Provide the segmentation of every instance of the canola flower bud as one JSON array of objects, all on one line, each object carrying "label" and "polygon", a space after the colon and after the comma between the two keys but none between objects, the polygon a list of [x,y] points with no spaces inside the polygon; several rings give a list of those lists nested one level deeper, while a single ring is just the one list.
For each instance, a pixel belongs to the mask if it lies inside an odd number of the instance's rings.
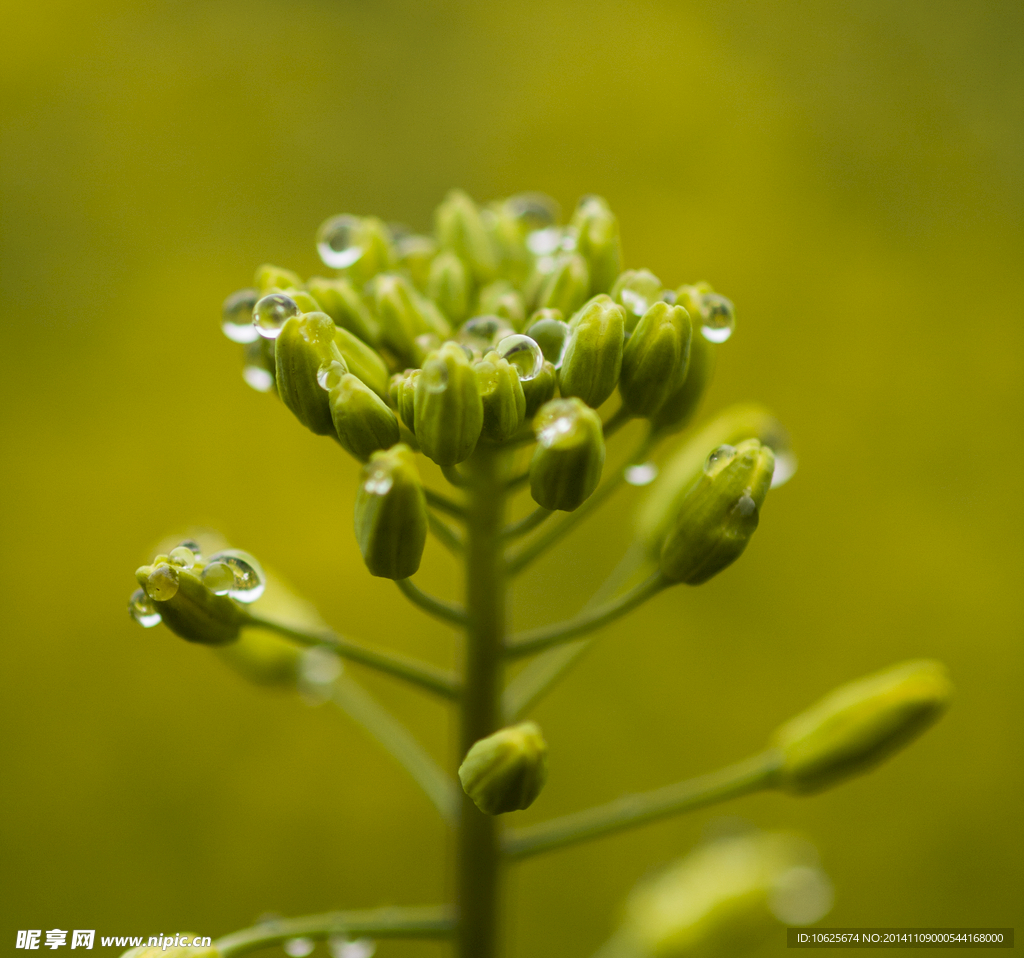
[{"label": "canola flower bud", "polygon": [[419,567],[426,539],[427,527],[426,500],[416,467],[412,450],[400,442],[386,451],[374,452],[364,467],[355,505],[355,533],[365,564],[372,575],[394,579],[404,579],[414,574]]},{"label": "canola flower bud", "polygon": [[716,361],[715,346],[701,335],[691,335],[689,358],[682,383],[671,392],[652,419],[652,426],[656,433],[663,435],[682,430],[691,420],[698,409],[713,375]]},{"label": "canola flower bud", "polygon": [[385,223],[376,217],[360,217],[344,214],[331,217],[322,223],[318,230],[316,240],[318,253],[324,264],[331,268],[341,270],[358,288],[382,271],[391,267],[394,255],[391,245],[391,235]]},{"label": "canola flower bud", "polygon": [[329,403],[334,426],[339,441],[343,448],[359,461],[365,462],[373,452],[390,448],[399,442],[399,424],[394,414],[378,395],[351,373],[345,374],[339,369],[330,371],[324,378],[323,388],[329,391]]},{"label": "canola flower bud", "polygon": [[404,362],[411,363],[415,360],[416,348],[415,341],[418,336],[433,331],[424,308],[424,301],[410,281],[399,274],[385,273],[377,276],[371,285],[371,299],[380,324],[380,338],[382,343],[394,351]]},{"label": "canola flower bud", "polygon": [[396,373],[391,379],[389,390],[389,397],[392,408],[396,410],[400,419],[410,431],[415,432],[415,407],[414,403],[416,382],[421,372],[421,369],[408,369],[401,373]]},{"label": "canola flower bud", "polygon": [[493,315],[506,320],[516,330],[522,329],[526,317],[525,304],[522,296],[508,280],[498,280],[485,287],[480,291],[475,313],[483,315]]},{"label": "canola flower bud", "polygon": [[380,333],[377,321],[363,299],[348,280],[343,278],[327,279],[320,277],[311,277],[305,287],[319,304],[319,308],[330,316],[338,327],[348,331],[365,343],[373,345],[378,341]]},{"label": "canola flower bud", "polygon": [[565,315],[573,314],[588,298],[590,287],[590,277],[587,262],[580,254],[569,254],[558,258],[555,262],[552,271],[543,277],[536,299],[536,307],[558,309]]},{"label": "canola flower bud", "polygon": [[412,281],[419,290],[425,291],[429,280],[430,266],[438,251],[438,244],[433,237],[415,234],[408,234],[397,239],[395,245],[395,259],[398,266],[407,272]]},{"label": "canola flower bud", "polygon": [[427,293],[452,323],[459,324],[466,318],[469,313],[472,290],[471,279],[468,268],[457,255],[449,250],[445,250],[437,255],[431,264],[427,288]]},{"label": "canola flower bud", "polygon": [[618,221],[603,198],[591,195],[581,199],[570,222],[577,234],[577,252],[587,261],[590,279],[589,296],[609,292],[621,270],[622,255]]},{"label": "canola flower bud", "polygon": [[478,208],[471,198],[462,190],[452,190],[435,211],[435,232],[441,247],[457,254],[469,267],[477,282],[488,282],[497,272],[497,255]]},{"label": "canola flower bud", "polygon": [[468,458],[475,448],[483,427],[483,409],[477,377],[463,347],[455,342],[448,342],[427,357],[416,383],[414,403],[415,433],[422,451],[438,465],[453,465]]},{"label": "canola flower bud", "polygon": [[772,736],[771,745],[780,755],[781,763],[776,776],[776,785],[786,791],[801,794],[813,793],[829,787],[846,778],[867,771],[902,748],[932,725],[948,708],[953,690],[945,665],[933,660],[915,660],[899,664],[835,689],[810,708],[784,724]]},{"label": "canola flower bud", "polygon": [[625,311],[607,296],[601,295],[592,299],[570,322],[570,332],[559,373],[560,392],[564,397],[575,396],[596,410],[612,393],[618,382],[622,366]]},{"label": "canola flower bud", "polygon": [[745,549],[758,524],[760,509],[768,492],[774,467],[774,452],[754,438],[735,446],[721,446],[709,455],[700,478],[683,499],[673,527],[668,534],[661,552],[660,566],[663,576],[670,581],[698,585],[708,580],[735,561]]},{"label": "canola flower bud", "polygon": [[276,290],[282,291],[295,288],[301,288],[303,284],[301,279],[297,273],[271,264],[262,264],[255,270],[254,283],[262,296]]},{"label": "canola flower bud", "polygon": [[282,328],[275,343],[276,380],[279,396],[300,422],[317,435],[335,435],[328,396],[319,382],[324,370],[336,364],[348,371],[335,340],[337,330],[329,316],[325,313],[315,312],[288,319]]},{"label": "canola flower bud", "polygon": [[592,494],[599,482],[605,458],[605,447],[602,423],[597,413],[577,398],[551,400],[540,409],[533,423],[538,445],[530,463],[529,474],[532,497],[542,507],[553,510],[573,511]]},{"label": "canola flower bud", "polygon": [[663,288],[660,279],[647,269],[627,270],[617,277],[611,291],[611,298],[622,306],[626,312],[625,331],[631,333],[641,319],[654,303],[663,298]]},{"label": "canola flower bud", "polygon": [[481,811],[491,816],[528,808],[538,797],[546,781],[548,772],[547,745],[538,726],[531,721],[502,729],[476,742],[469,750],[458,771],[463,789]]},{"label": "canola flower bud", "polygon": [[558,382],[557,372],[553,364],[545,359],[539,373],[532,378],[522,382],[525,401],[525,409],[524,420],[532,420],[540,408],[554,397]]},{"label": "canola flower bud", "polygon": [[689,358],[692,333],[690,318],[685,308],[658,301],[647,310],[624,348],[619,386],[619,390],[626,408],[636,416],[652,418],[675,389],[685,380]]},{"label": "canola flower bud", "polygon": [[387,398],[389,385],[389,373],[386,365],[378,352],[347,330],[339,327],[335,329],[334,341],[348,370],[382,398]]},{"label": "canola flower bud", "polygon": [[483,411],[482,437],[494,442],[504,442],[516,434],[525,419],[526,399],[518,368],[493,350],[473,366],[477,376]]}]

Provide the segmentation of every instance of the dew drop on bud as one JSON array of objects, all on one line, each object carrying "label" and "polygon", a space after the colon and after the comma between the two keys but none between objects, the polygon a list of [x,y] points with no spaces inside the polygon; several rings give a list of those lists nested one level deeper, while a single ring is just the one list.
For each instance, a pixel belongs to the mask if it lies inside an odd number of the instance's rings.
[{"label": "dew drop on bud", "polygon": [[755,502],[749,494],[745,492],[737,501],[733,507],[733,511],[742,517],[748,517],[756,511],[757,507]]},{"label": "dew drop on bud", "polygon": [[437,394],[443,393],[448,388],[448,371],[444,362],[435,359],[428,361],[423,367],[419,378],[427,392]]},{"label": "dew drop on bud", "polygon": [[540,430],[537,436],[539,443],[545,447],[550,447],[562,436],[569,434],[573,431],[575,424],[573,418],[568,416],[559,416]]},{"label": "dew drop on bud", "polygon": [[253,310],[259,298],[259,292],[254,289],[242,289],[230,295],[225,301],[222,308],[222,330],[226,337],[235,342],[244,344],[254,342],[259,338],[259,334],[253,324]]},{"label": "dew drop on bud", "polygon": [[218,595],[226,595],[234,585],[235,579],[233,570],[225,563],[217,561],[211,561],[205,566],[200,576],[203,585],[210,591]]},{"label": "dew drop on bud", "polygon": [[186,548],[192,552],[193,556],[196,560],[202,560],[202,548],[196,540],[190,538],[179,543],[179,547]]},{"label": "dew drop on bud", "polygon": [[650,305],[648,299],[643,295],[635,290],[626,287],[622,289],[619,295],[623,305],[631,314],[641,317],[646,313]]},{"label": "dew drop on bud", "polygon": [[172,565],[186,569],[190,569],[194,566],[196,558],[192,550],[182,544],[170,551],[169,558]]},{"label": "dew drop on bud", "polygon": [[320,387],[329,392],[341,383],[342,378],[347,374],[347,369],[343,364],[335,360],[320,366],[317,373],[317,381]]},{"label": "dew drop on bud", "polygon": [[372,958],[376,953],[376,943],[370,938],[361,938],[354,940],[347,938],[336,938],[330,938],[329,947],[332,958]]},{"label": "dew drop on bud", "polygon": [[[240,602],[249,603],[256,601],[263,594],[265,587],[265,577],[261,566],[253,556],[240,550],[229,549],[221,551],[210,557],[209,563],[202,573],[202,579],[207,588],[218,594],[226,594]],[[220,568],[211,572],[214,566],[225,566],[233,575],[227,589],[222,588],[228,578]]]},{"label": "dew drop on bud", "polygon": [[154,606],[153,602],[144,590],[140,588],[133,593],[130,599],[128,608],[131,616],[135,621],[145,628],[152,628],[161,622],[161,616]]},{"label": "dew drop on bud", "polygon": [[545,359],[544,354],[537,342],[530,337],[523,334],[515,334],[501,339],[497,345],[497,351],[500,356],[518,369],[520,381],[529,381],[535,378],[542,370]]},{"label": "dew drop on bud", "polygon": [[632,465],[625,470],[624,477],[627,483],[634,486],[645,486],[651,483],[658,476],[658,468],[656,464],[652,462],[642,463],[644,464]]},{"label": "dew drop on bud", "polygon": [[545,359],[550,362],[556,369],[560,369],[569,339],[570,327],[563,321],[552,318],[545,318],[537,321],[530,326],[527,333],[539,346]]},{"label": "dew drop on bud", "polygon": [[283,944],[283,949],[290,958],[305,958],[315,949],[315,943],[313,939],[304,937],[287,939]]},{"label": "dew drop on bud", "polygon": [[372,472],[366,480],[363,487],[366,492],[375,495],[385,495],[391,490],[393,483],[392,478],[386,470],[379,469]]},{"label": "dew drop on bud", "polygon": [[262,367],[254,365],[246,365],[242,371],[243,380],[254,390],[261,393],[267,393],[272,391],[275,382],[274,375]]},{"label": "dew drop on bud", "polygon": [[494,347],[499,338],[513,332],[513,328],[507,321],[500,317],[491,315],[470,318],[458,331],[455,338],[459,344],[466,346],[482,355]]},{"label": "dew drop on bud", "polygon": [[317,251],[322,261],[331,268],[343,269],[355,264],[362,256],[365,250],[355,242],[359,225],[359,218],[349,215],[338,215],[330,218],[320,225],[317,234]]},{"label": "dew drop on bud", "polygon": [[677,304],[677,295],[675,291],[670,289],[662,292],[661,297],[661,301],[665,302],[671,305]]},{"label": "dew drop on bud", "polygon": [[705,339],[712,343],[719,344],[728,340],[734,331],[735,323],[735,314],[732,302],[725,297],[714,293],[705,293],[701,298],[701,332]]},{"label": "dew drop on bud", "polygon": [[149,575],[147,579],[145,589],[151,599],[162,602],[170,600],[178,592],[178,581],[177,572],[168,565],[158,565]]},{"label": "dew drop on bud", "polygon": [[514,218],[518,220],[523,224],[538,230],[552,225],[556,222],[558,215],[558,204],[554,199],[545,194],[533,192],[526,192],[511,196],[506,202],[506,207]]},{"label": "dew drop on bud", "polygon": [[287,320],[300,314],[299,308],[295,301],[285,294],[275,293],[264,297],[257,302],[253,311],[253,324],[260,336],[269,339],[276,339]]},{"label": "dew drop on bud", "polygon": [[736,454],[736,448],[730,445],[724,444],[718,447],[708,455],[704,465],[704,472],[709,475],[714,475],[726,464],[728,460]]},{"label": "dew drop on bud", "polygon": [[784,484],[789,481],[797,470],[798,462],[796,455],[792,451],[785,450],[776,452],[773,473],[770,488],[774,489]]}]

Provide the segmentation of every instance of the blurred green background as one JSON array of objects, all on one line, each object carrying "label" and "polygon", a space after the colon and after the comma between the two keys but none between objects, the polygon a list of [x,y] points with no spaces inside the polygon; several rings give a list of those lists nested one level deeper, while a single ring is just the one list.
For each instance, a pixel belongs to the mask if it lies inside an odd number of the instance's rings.
[{"label": "blurred green background", "polygon": [[[134,625],[124,612],[135,570],[161,536],[196,523],[216,527],[294,582],[340,630],[444,663],[455,655],[451,634],[406,608],[390,583],[365,574],[350,527],[356,464],[242,383],[238,351],[219,334],[219,303],[264,261],[315,272],[314,228],[332,212],[375,213],[422,228],[449,186],[462,185],[480,201],[528,188],[551,192],[569,211],[580,193],[602,193],[621,218],[627,266],[649,266],[668,284],[707,279],[737,302],[739,330],[723,349],[707,411],[742,398],[764,400],[790,427],[802,464],[793,482],[770,497],[758,535],[741,563],[701,589],[678,588],[607,631],[596,651],[537,713],[551,744],[551,783],[524,823],[713,768],[759,747],[772,727],[840,682],[913,655],[946,660],[959,689],[955,707],[935,730],[880,771],[813,799],[759,796],[523,864],[510,877],[511,956],[586,956],[608,933],[623,895],[648,870],[685,852],[722,814],[805,831],[818,844],[838,897],[827,925],[1022,925],[1022,456],[1022,5],[1007,2],[525,2],[506,4],[363,2],[40,2],[7,8],[3,59],[2,394],[0,725],[0,896],[5,950],[19,928],[97,928],[100,934],[225,933],[263,914],[441,900],[452,866],[433,810],[389,759],[339,714],[248,686],[203,649]],[[578,609],[628,545],[631,489],[522,581],[516,622],[532,625]],[[451,759],[445,710],[384,680],[365,679],[440,758]],[[436,593],[455,594],[454,566],[432,546],[420,581]],[[379,955],[443,954],[439,946],[386,944]]]}]

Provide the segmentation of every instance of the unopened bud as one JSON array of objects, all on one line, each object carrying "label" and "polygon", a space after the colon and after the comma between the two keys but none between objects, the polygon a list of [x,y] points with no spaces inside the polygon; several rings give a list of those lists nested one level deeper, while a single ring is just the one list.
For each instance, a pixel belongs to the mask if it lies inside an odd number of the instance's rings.
[{"label": "unopened bud", "polygon": [[540,408],[554,397],[558,382],[557,371],[551,362],[545,360],[539,373],[531,379],[522,382],[526,406],[525,410],[524,421],[532,420]]},{"label": "unopened bud", "polygon": [[525,419],[526,400],[518,369],[495,352],[490,352],[474,366],[478,381],[480,395],[483,406],[483,419],[482,436],[494,442],[504,442],[516,434]]},{"label": "unopened bud", "polygon": [[774,464],[774,452],[754,439],[741,442],[737,447],[721,446],[709,455],[700,478],[683,499],[673,527],[669,532],[661,553],[660,566],[663,576],[670,581],[697,585],[706,581],[731,564],[742,554],[758,524],[760,509],[770,486]]},{"label": "unopened bud", "polygon": [[399,442],[399,426],[394,414],[378,395],[352,374],[337,375],[332,373],[327,376],[323,387],[329,389],[329,402],[334,425],[340,444],[356,459],[365,462],[373,452],[390,448]]},{"label": "unopened bud", "polygon": [[438,254],[431,265],[427,289],[427,293],[437,304],[450,322],[456,325],[460,324],[469,313],[472,289],[469,271],[460,258],[453,252],[446,250]]},{"label": "unopened bud", "polygon": [[626,313],[625,332],[632,332],[647,311],[662,298],[663,288],[660,279],[647,269],[625,271],[616,279],[611,291],[611,298],[622,306]]},{"label": "unopened bud", "polygon": [[541,408],[534,421],[537,446],[531,461],[529,473],[532,496],[539,505],[552,510],[572,511],[588,498],[599,483],[605,457],[605,447],[601,420],[597,413],[577,398],[551,400]]},{"label": "unopened bud", "polygon": [[497,271],[496,251],[482,221],[479,209],[470,197],[462,191],[453,189],[435,211],[435,230],[441,247],[457,254],[469,267],[478,282],[488,282]]},{"label": "unopened bud", "polygon": [[620,272],[622,256],[618,222],[605,200],[597,196],[587,196],[580,200],[571,222],[577,233],[577,251],[588,263],[590,280],[589,295],[608,293]]},{"label": "unopened bud", "polygon": [[429,280],[430,266],[438,250],[438,244],[433,237],[413,234],[409,234],[398,239],[395,245],[395,255],[398,266],[406,271],[419,290],[425,291]]},{"label": "unopened bud", "polygon": [[426,359],[416,383],[415,402],[415,432],[422,451],[440,466],[453,465],[466,459],[473,451],[480,436],[483,423],[483,409],[477,378],[463,347],[456,343],[448,342]]},{"label": "unopened bud", "polygon": [[379,353],[347,330],[339,327],[335,331],[335,343],[349,371],[382,398],[387,397],[389,385],[389,372]]},{"label": "unopened bud", "polygon": [[691,335],[689,358],[682,384],[671,392],[652,420],[653,429],[662,435],[678,431],[688,425],[698,409],[714,373],[716,358],[715,347],[701,335]]},{"label": "unopened bud", "polygon": [[399,274],[385,273],[377,276],[371,285],[372,301],[380,323],[382,343],[394,351],[404,362],[411,363],[415,362],[416,347],[415,342],[417,336],[435,331],[428,319],[424,300],[409,280]]},{"label": "unopened bud", "polygon": [[399,417],[409,430],[415,432],[415,407],[414,403],[416,382],[421,372],[421,369],[407,369],[402,373],[398,373],[392,376],[389,389],[389,397],[392,408],[397,411]]},{"label": "unopened bud", "polygon": [[619,378],[622,364],[625,314],[624,309],[605,295],[593,298],[570,323],[571,331],[559,374],[560,391],[563,396],[576,396],[589,406],[596,409],[613,393]]},{"label": "unopened bud", "polygon": [[560,257],[556,262],[553,269],[542,281],[536,300],[537,307],[559,309],[565,315],[569,315],[576,311],[588,298],[590,287],[590,279],[587,261],[577,253]]},{"label": "unopened bud", "polygon": [[526,722],[515,726],[504,728],[477,742],[470,748],[458,772],[463,789],[481,811],[490,815],[497,815],[527,808],[537,799],[547,779],[547,746],[539,727],[534,722]]},{"label": "unopened bud", "polygon": [[335,435],[328,397],[319,381],[325,370],[335,363],[348,372],[335,340],[336,329],[328,314],[316,312],[289,319],[282,328],[275,345],[276,379],[278,392],[281,398],[302,424],[318,435]]},{"label": "unopened bud", "polygon": [[296,272],[269,264],[263,264],[256,269],[254,280],[255,285],[260,292],[261,296],[277,290],[285,290],[302,287],[302,280]]},{"label": "unopened bud", "polygon": [[319,304],[321,309],[329,315],[338,327],[347,330],[365,343],[373,345],[378,341],[380,332],[378,324],[367,304],[347,279],[327,279],[320,277],[312,277],[305,286]]},{"label": "unopened bud", "polygon": [[480,292],[476,312],[482,315],[494,315],[506,320],[516,330],[522,329],[525,319],[525,306],[522,295],[507,280],[499,280],[483,288]]},{"label": "unopened bud", "polygon": [[427,525],[426,501],[411,449],[400,443],[385,451],[373,453],[363,471],[355,505],[355,533],[365,564],[372,575],[394,579],[404,579],[414,574],[419,567],[426,539]]},{"label": "unopened bud", "polygon": [[625,407],[636,416],[652,418],[671,394],[685,379],[689,357],[691,337],[690,317],[684,308],[659,301],[650,307],[638,324],[624,348],[619,388]]},{"label": "unopened bud", "polygon": [[902,748],[933,724],[948,709],[953,689],[945,666],[934,660],[916,660],[899,664],[836,689],[812,707],[781,726],[772,737],[771,744],[781,754],[781,765],[777,773],[776,784],[788,792],[809,793],[824,789],[843,779],[866,771]]}]

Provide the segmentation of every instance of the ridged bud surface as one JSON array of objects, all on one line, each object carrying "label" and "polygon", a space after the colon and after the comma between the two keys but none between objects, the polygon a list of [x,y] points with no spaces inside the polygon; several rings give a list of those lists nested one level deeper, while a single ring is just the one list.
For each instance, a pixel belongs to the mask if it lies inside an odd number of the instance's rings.
[{"label": "ridged bud surface", "polygon": [[589,296],[609,292],[621,270],[622,255],[618,221],[603,198],[589,195],[580,201],[570,223],[577,233],[577,252],[587,261],[589,274]]},{"label": "ridged bud surface", "polygon": [[275,344],[276,381],[279,395],[285,404],[302,424],[318,435],[335,435],[327,394],[319,384],[318,377],[320,370],[333,362],[344,363],[335,341],[336,327],[326,313],[311,313],[289,319],[283,326]]},{"label": "ridged bud surface", "polygon": [[576,396],[595,410],[612,394],[618,382],[622,366],[625,312],[607,296],[599,296],[591,300],[570,323],[571,330],[559,373],[559,384],[562,397]]},{"label": "ridged bud surface", "polygon": [[619,390],[626,408],[637,417],[653,418],[672,392],[685,380],[689,358],[692,329],[689,315],[683,307],[670,305],[659,301],[649,308],[640,321],[624,348],[619,383]]},{"label": "ridged bud surface", "polygon": [[517,368],[494,352],[489,352],[475,367],[483,409],[483,419],[482,436],[493,442],[504,442],[514,436],[524,422],[526,411],[526,399]]},{"label": "ridged bud surface", "polygon": [[445,315],[453,324],[458,325],[468,316],[472,293],[470,273],[462,260],[453,251],[447,250],[438,254],[431,265],[427,290],[428,295],[435,301]]},{"label": "ridged bud surface", "polygon": [[585,259],[577,253],[560,257],[557,261],[552,272],[545,277],[541,283],[536,302],[536,308],[559,309],[564,315],[569,315],[579,308],[588,297],[590,288],[589,268]]},{"label": "ridged bud surface", "polygon": [[488,282],[497,271],[497,256],[491,240],[483,224],[479,210],[471,198],[462,190],[452,190],[436,210],[435,217],[435,229],[440,246],[457,254],[469,267],[478,282]]},{"label": "ridged bud surface", "polygon": [[463,347],[450,341],[427,357],[416,383],[415,400],[415,434],[423,452],[436,463],[443,466],[452,465],[467,459],[474,449],[481,433],[483,422],[483,409],[477,377]]},{"label": "ridged bud surface", "polygon": [[502,729],[477,742],[470,748],[458,772],[464,791],[485,814],[496,815],[524,809],[530,806],[540,793],[547,779],[547,746],[539,727],[534,722],[528,722]]},{"label": "ridged bud surface", "polygon": [[390,448],[399,442],[399,424],[394,414],[377,394],[352,374],[346,374],[330,389],[329,399],[333,422],[339,442],[356,459],[365,462],[373,452]]},{"label": "ridged bud surface", "polygon": [[572,511],[588,498],[599,483],[605,457],[605,447],[601,420],[595,411],[576,398],[552,400],[541,408],[534,421],[537,446],[530,464],[529,476],[532,496],[539,505],[552,510]]},{"label": "ridged bud surface", "polygon": [[551,362],[545,360],[539,373],[533,378],[522,383],[526,405],[524,419],[528,421],[533,419],[539,409],[554,397],[558,382],[557,372]]},{"label": "ridged bud surface", "polygon": [[349,371],[382,398],[387,398],[389,385],[389,373],[386,365],[378,352],[346,329],[338,327],[335,331],[335,343]]},{"label": "ridged bud surface", "polygon": [[662,435],[679,431],[689,424],[698,409],[714,373],[716,360],[716,347],[700,335],[691,335],[688,363],[682,383],[671,392],[652,419],[652,427]]},{"label": "ridged bud surface", "polygon": [[313,277],[305,284],[308,291],[320,305],[321,309],[330,316],[338,327],[348,331],[365,343],[372,345],[378,341],[380,333],[378,324],[369,307],[347,279],[327,279],[320,277]]}]

